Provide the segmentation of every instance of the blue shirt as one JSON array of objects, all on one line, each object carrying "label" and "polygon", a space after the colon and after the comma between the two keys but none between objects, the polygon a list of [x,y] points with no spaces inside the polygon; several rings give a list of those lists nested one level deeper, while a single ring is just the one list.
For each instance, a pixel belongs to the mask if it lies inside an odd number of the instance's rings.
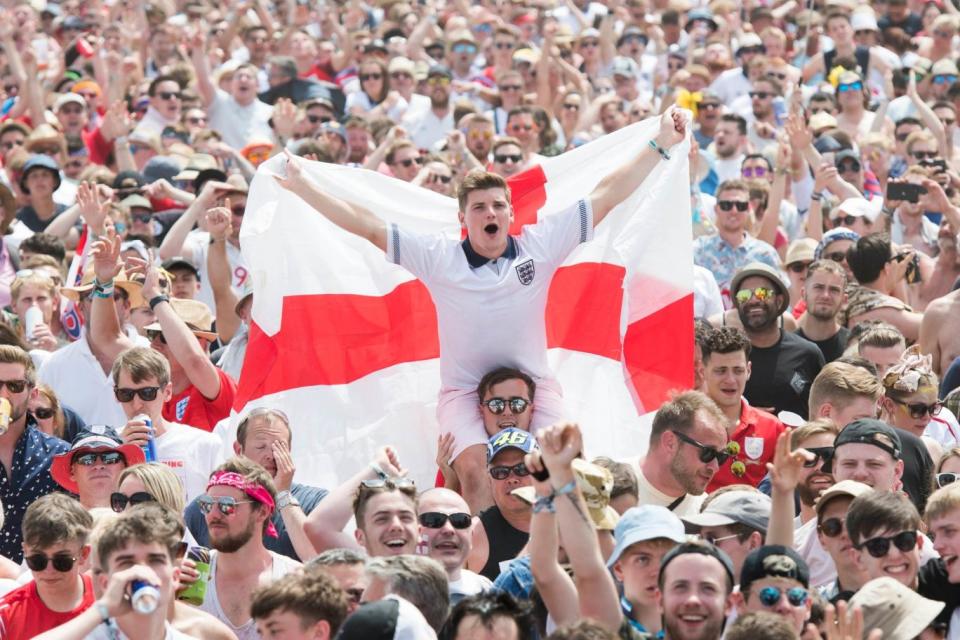
[{"label": "blue shirt", "polygon": [[[278,532],[278,538],[263,535],[264,546],[269,550],[296,560],[301,560],[295,551],[279,511],[275,511],[272,517],[272,521]],[[186,525],[199,545],[209,547],[209,535],[204,515],[200,510],[196,498],[186,508],[184,516]],[[292,483],[290,490],[291,494],[300,504],[302,511],[306,514],[310,514],[320,501],[327,495],[328,491],[320,488]]]},{"label": "blue shirt", "polygon": [[12,460],[12,468],[8,470],[0,462],[0,492],[5,518],[0,534],[0,554],[17,563],[22,562],[22,520],[26,509],[36,499],[61,489],[50,474],[50,467],[54,456],[69,450],[69,444],[58,438],[45,434],[37,428],[35,420],[28,415],[25,430],[17,441]]},{"label": "blue shirt", "polygon": [[694,263],[712,272],[721,290],[725,305],[729,308],[732,293],[728,291],[731,280],[737,272],[751,262],[759,262],[764,263],[779,271],[780,259],[776,250],[769,244],[745,234],[743,242],[735,249],[718,234],[697,237],[694,242]]}]

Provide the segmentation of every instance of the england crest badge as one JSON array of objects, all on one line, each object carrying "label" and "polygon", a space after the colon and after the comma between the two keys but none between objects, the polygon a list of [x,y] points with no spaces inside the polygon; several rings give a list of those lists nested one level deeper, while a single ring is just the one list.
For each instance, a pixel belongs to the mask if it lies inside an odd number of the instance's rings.
[{"label": "england crest badge", "polygon": [[520,282],[524,285],[528,285],[532,283],[535,275],[535,266],[533,260],[529,259],[520,264],[515,267]]},{"label": "england crest badge", "polygon": [[744,444],[744,451],[749,458],[753,460],[757,460],[762,456],[764,449],[764,439],[757,437],[746,437]]}]

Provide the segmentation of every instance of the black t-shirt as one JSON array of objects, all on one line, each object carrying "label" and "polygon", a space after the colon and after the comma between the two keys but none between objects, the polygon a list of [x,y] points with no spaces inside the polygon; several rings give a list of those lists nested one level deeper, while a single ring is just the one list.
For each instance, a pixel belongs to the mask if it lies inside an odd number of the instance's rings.
[{"label": "black t-shirt", "polygon": [[743,394],[752,406],[762,408],[774,407],[773,413],[786,410],[807,418],[809,393],[813,381],[824,365],[824,356],[814,343],[781,329],[781,337],[778,343],[771,347],[761,348],[754,346],[750,352],[751,374]]},{"label": "black t-shirt", "polygon": [[52,221],[59,215],[69,207],[61,204],[55,204],[55,214],[49,220],[43,221],[40,219],[34,208],[30,205],[26,205],[18,210],[16,217],[33,232],[38,233],[43,232]]},{"label": "black t-shirt", "polygon": [[492,581],[500,574],[500,562],[514,559],[526,545],[529,539],[529,534],[513,527],[504,517],[496,505],[480,513],[479,518],[484,527],[488,542],[489,552],[487,562],[479,573]]},{"label": "black t-shirt", "polygon": [[927,448],[919,437],[912,433],[898,428],[896,430],[900,438],[903,451],[904,469],[901,479],[904,491],[915,505],[920,513],[924,512],[926,502],[932,489],[934,463]]},{"label": "black t-shirt", "polygon": [[955,607],[960,606],[960,584],[950,583],[944,561],[940,558],[933,558],[919,569],[917,592],[922,596],[929,599],[942,602],[946,605],[935,620],[948,625]]},{"label": "black t-shirt", "polygon": [[917,35],[923,28],[922,19],[917,13],[910,12],[903,21],[895,22],[886,16],[881,17],[877,22],[880,30],[883,31],[891,27],[901,28],[912,37]]},{"label": "black t-shirt", "polygon": [[816,341],[812,340],[805,335],[802,329],[798,329],[795,334],[815,344],[820,350],[824,357],[825,363],[829,363],[841,357],[843,354],[850,336],[850,330],[845,327],[841,327],[839,331],[833,336],[823,341]]}]

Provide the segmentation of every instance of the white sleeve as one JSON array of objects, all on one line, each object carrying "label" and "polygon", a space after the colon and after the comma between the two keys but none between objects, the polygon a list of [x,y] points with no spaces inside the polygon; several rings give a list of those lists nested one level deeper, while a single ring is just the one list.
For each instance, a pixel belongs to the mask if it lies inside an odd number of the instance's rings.
[{"label": "white sleeve", "polygon": [[563,211],[552,215],[546,216],[535,224],[525,226],[520,237],[521,243],[530,254],[558,267],[578,245],[592,239],[594,234],[593,213],[589,199],[581,199]]},{"label": "white sleeve", "polygon": [[451,245],[451,241],[446,237],[439,235],[419,235],[408,233],[399,226],[392,223],[387,226],[387,246],[386,257],[388,261],[403,267],[424,282],[429,282],[435,275],[443,275],[437,273],[437,268],[446,252]]}]

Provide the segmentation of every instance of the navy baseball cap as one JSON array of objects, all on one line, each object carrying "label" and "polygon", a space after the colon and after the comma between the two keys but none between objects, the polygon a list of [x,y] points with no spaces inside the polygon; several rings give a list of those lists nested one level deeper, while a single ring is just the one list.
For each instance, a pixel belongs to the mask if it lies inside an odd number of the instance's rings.
[{"label": "navy baseball cap", "polygon": [[797,580],[804,587],[809,589],[809,568],[802,558],[794,549],[780,545],[766,545],[754,550],[747,556],[741,569],[740,588],[743,593],[748,592],[753,582],[766,578],[785,578]]},{"label": "navy baseball cap", "polygon": [[502,451],[509,448],[515,448],[520,450],[524,453],[529,453],[537,447],[534,436],[530,432],[511,427],[503,430],[490,437],[487,444],[487,459],[488,463],[491,461]]}]

